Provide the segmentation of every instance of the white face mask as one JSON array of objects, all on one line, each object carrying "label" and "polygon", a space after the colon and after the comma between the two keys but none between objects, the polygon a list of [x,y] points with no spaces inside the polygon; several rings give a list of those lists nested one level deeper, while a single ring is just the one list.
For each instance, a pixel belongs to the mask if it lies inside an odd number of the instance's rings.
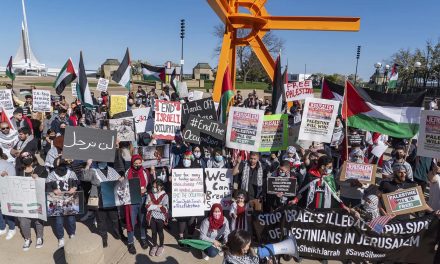
[{"label": "white face mask", "polygon": [[330,175],[332,173],[333,169],[327,169],[326,172],[327,175]]},{"label": "white face mask", "polygon": [[183,161],[183,166],[187,168],[191,166],[191,160],[185,159]]},{"label": "white face mask", "polygon": [[153,193],[157,193],[158,192],[158,188],[153,188],[153,191],[152,189]]},{"label": "white face mask", "polygon": [[201,156],[201,152],[195,152],[193,153],[196,158],[200,158]]}]

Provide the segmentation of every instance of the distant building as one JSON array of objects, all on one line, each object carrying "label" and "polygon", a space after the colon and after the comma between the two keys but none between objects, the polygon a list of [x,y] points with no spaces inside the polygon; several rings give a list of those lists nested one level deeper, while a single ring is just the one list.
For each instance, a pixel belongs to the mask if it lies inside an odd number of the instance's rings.
[{"label": "distant building", "polygon": [[294,74],[290,73],[289,75],[288,73],[288,82],[295,82],[302,81],[310,79],[312,75],[310,74]]},{"label": "distant building", "polygon": [[176,70],[176,78],[179,82],[180,80],[181,66],[178,64],[174,63],[170,61],[166,61],[164,65],[165,65],[166,83],[170,83],[171,79],[171,76],[174,70]]},{"label": "distant building", "polygon": [[100,77],[108,79],[111,79],[113,75],[114,72],[117,71],[118,67],[119,67],[120,63],[117,59],[107,59],[101,66],[101,70]]},{"label": "distant building", "polygon": [[193,69],[193,78],[197,80],[214,80],[214,75],[213,70],[209,64],[207,63],[198,63]]}]

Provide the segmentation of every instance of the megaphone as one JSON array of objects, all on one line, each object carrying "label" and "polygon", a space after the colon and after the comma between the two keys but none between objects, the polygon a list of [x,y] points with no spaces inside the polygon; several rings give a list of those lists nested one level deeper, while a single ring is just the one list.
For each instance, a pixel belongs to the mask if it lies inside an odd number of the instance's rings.
[{"label": "megaphone", "polygon": [[291,235],[285,240],[284,241],[273,244],[268,244],[257,248],[257,254],[260,259],[276,255],[288,255],[292,256],[295,260],[299,260],[299,253],[297,248],[297,244],[295,238]]}]

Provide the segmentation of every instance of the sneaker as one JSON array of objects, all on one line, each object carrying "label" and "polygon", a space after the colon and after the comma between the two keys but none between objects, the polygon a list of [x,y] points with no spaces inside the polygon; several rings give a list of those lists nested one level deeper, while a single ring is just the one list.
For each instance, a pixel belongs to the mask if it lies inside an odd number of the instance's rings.
[{"label": "sneaker", "polygon": [[162,255],[164,251],[164,247],[162,246],[158,247],[158,248],[156,252],[155,256],[161,256]]},{"label": "sneaker", "polygon": [[7,232],[6,228],[2,230],[0,230],[0,236],[5,235]]},{"label": "sneaker", "polygon": [[202,258],[207,261],[209,261],[210,257],[208,256],[202,251]]},{"label": "sneaker", "polygon": [[81,222],[85,222],[86,221],[90,218],[94,216],[94,213],[92,211],[88,211],[80,220]]},{"label": "sneaker", "polygon": [[220,251],[219,250],[218,255],[222,257],[224,255],[223,252],[224,251]]},{"label": "sneaker", "polygon": [[148,243],[146,239],[141,239],[140,242],[141,248],[145,250],[146,249],[148,248]]},{"label": "sneaker", "polygon": [[75,236],[75,234],[73,234],[68,237],[71,239],[73,239]]},{"label": "sneaker", "polygon": [[151,256],[155,256],[158,249],[158,248],[159,247],[155,246],[151,248],[149,254]]},{"label": "sneaker", "polygon": [[60,238],[62,239],[58,239],[58,248],[60,248],[64,247],[64,238]]},{"label": "sneaker", "polygon": [[15,236],[16,232],[15,228],[14,230],[9,230],[7,233],[6,240],[10,240],[11,239]]},{"label": "sneaker", "polygon": [[135,255],[136,253],[136,249],[134,245],[135,244],[128,244],[127,247],[128,247],[128,251],[130,254]]},{"label": "sneaker", "polygon": [[24,244],[22,248],[23,248],[23,251],[28,251],[32,242],[30,239],[25,239],[25,240]]},{"label": "sneaker", "polygon": [[41,238],[37,238],[36,247],[38,249],[42,248],[43,246],[43,239]]}]

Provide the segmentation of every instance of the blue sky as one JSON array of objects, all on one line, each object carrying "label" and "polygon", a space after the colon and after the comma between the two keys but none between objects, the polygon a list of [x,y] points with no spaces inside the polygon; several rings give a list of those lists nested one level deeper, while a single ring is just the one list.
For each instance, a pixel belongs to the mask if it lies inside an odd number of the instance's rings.
[{"label": "blue sky", "polygon": [[[83,51],[86,69],[96,69],[107,58],[117,58],[122,61],[126,46],[130,48],[132,59],[144,59],[154,64],[161,64],[168,60],[178,62],[180,58],[180,19],[184,18],[187,22],[184,54],[185,60],[185,74],[198,62],[209,62],[213,68],[217,63],[217,59],[212,54],[218,40],[213,36],[213,27],[221,22],[205,0],[164,0],[160,1],[144,0],[78,0],[72,1],[26,0],[31,46],[38,59],[49,67],[61,67],[68,57],[72,57],[76,65],[79,58],[79,50]],[[362,45],[359,73],[362,78],[367,79],[374,70],[373,63],[386,60],[396,51],[402,48],[423,48],[427,39],[436,40],[440,37],[440,17],[437,12],[440,8],[440,0],[423,0],[419,1],[401,0],[388,1],[378,0],[361,1],[345,0],[268,0],[267,9],[273,15],[324,16],[361,16],[361,31],[354,33],[350,32],[276,31],[277,35],[285,40],[285,48],[282,59],[284,63],[289,60],[289,72],[302,73],[306,63],[308,72],[340,73],[345,74],[354,73],[356,46]],[[15,55],[19,44],[22,15],[20,0],[1,0],[2,28],[0,43],[0,65],[5,66],[10,55]]]}]

